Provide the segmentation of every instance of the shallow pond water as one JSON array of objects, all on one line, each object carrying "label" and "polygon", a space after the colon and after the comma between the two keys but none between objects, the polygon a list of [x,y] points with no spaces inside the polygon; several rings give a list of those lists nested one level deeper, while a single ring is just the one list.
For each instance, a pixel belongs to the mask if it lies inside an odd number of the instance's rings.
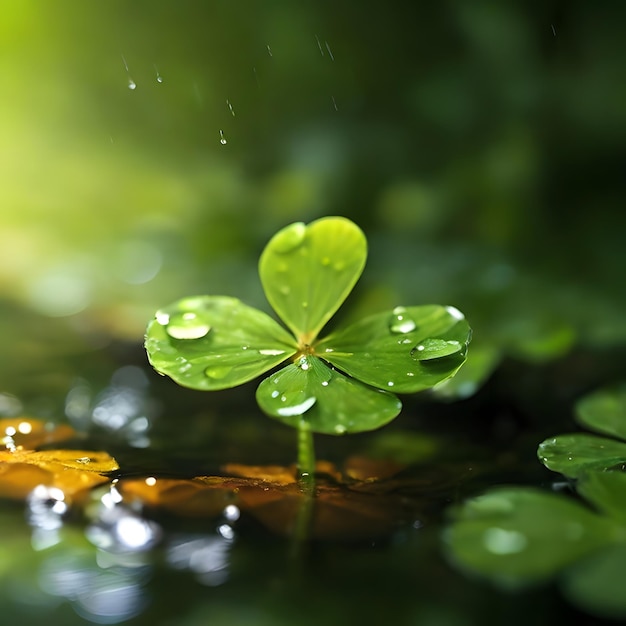
[{"label": "shallow pond water", "polygon": [[[54,456],[37,460],[39,471],[55,471],[52,462],[64,464],[61,488],[18,489],[36,478],[17,474],[11,495],[4,483],[0,511],[3,532],[1,568],[3,620],[28,624],[118,623],[141,624],[262,624],[371,623],[383,619],[399,624],[547,624],[575,613],[552,586],[510,595],[455,571],[445,556],[443,536],[447,508],[493,484],[541,485],[549,489],[556,478],[535,460],[536,443],[560,422],[568,423],[568,398],[611,368],[598,355],[578,353],[538,371],[520,363],[506,362],[475,397],[453,404],[435,402],[426,395],[405,398],[405,410],[396,422],[378,432],[348,437],[316,437],[319,465],[315,499],[307,498],[294,480],[295,435],[291,430],[264,417],[253,404],[253,384],[233,391],[204,394],[181,389],[148,368],[141,345],[118,343],[59,357],[58,376],[29,388],[20,372],[4,369],[6,387],[20,388],[20,395],[2,395],[4,415],[13,414],[12,441]],[[98,484],[76,486],[67,475],[94,470],[101,478]],[[46,440],[36,440],[38,420],[58,425],[43,430]],[[540,392],[547,375],[553,382],[550,393]],[[112,471],[102,453],[106,452],[120,466]],[[547,413],[551,415],[549,428],[541,423]],[[508,386],[513,378],[523,386]]]}]

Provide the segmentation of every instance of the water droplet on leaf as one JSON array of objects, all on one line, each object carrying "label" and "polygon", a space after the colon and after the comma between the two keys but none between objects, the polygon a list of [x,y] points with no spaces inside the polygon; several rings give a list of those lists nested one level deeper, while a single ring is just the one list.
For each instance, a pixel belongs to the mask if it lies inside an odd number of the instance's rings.
[{"label": "water droplet on leaf", "polygon": [[345,434],[347,431],[347,427],[341,424],[337,424],[334,428],[335,433],[340,434]]},{"label": "water droplet on leaf", "polygon": [[456,307],[450,306],[446,306],[446,310],[450,316],[451,315],[454,318],[458,320],[462,320],[466,318],[465,317]]},{"label": "water droplet on leaf", "polygon": [[459,341],[451,340],[446,340],[435,338],[430,338],[425,340],[411,350],[410,355],[418,360],[422,361],[440,358],[456,354],[462,351],[463,345]]},{"label": "water droplet on leaf", "polygon": [[406,308],[399,306],[394,309],[389,324],[389,328],[392,333],[401,334],[409,333],[416,329],[416,323],[406,312]]},{"label": "water droplet on leaf", "polygon": [[271,241],[271,248],[276,252],[284,254],[294,250],[301,246],[305,239],[306,233],[306,225],[302,222],[298,222],[288,226],[277,233]]},{"label": "water droplet on leaf", "polygon": [[285,353],[285,350],[275,349],[262,349],[258,351],[260,355],[269,356],[277,356],[281,355]]},{"label": "water droplet on leaf", "polygon": [[166,328],[166,332],[175,339],[186,340],[199,339],[207,335],[211,329],[211,326],[201,319],[193,312],[187,312],[170,316],[169,321]]},{"label": "water droplet on leaf", "polygon": [[301,415],[311,408],[316,402],[316,398],[313,396],[308,398],[301,403],[293,406],[283,407],[276,410],[277,414],[281,416],[286,417]]},{"label": "water droplet on leaf", "polygon": [[205,369],[205,373],[209,378],[216,379],[222,379],[229,375],[234,367],[227,365],[213,365],[215,366],[210,366]]}]

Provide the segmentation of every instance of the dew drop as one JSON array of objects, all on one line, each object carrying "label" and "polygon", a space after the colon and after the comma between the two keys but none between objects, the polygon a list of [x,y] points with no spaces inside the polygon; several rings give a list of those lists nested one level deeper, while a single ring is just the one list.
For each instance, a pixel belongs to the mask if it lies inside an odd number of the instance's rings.
[{"label": "dew drop", "polygon": [[274,398],[278,397],[280,394],[281,393],[277,390],[275,390],[271,393],[271,397]]},{"label": "dew drop", "polygon": [[306,236],[306,225],[302,222],[297,222],[286,227],[277,233],[271,240],[270,245],[275,252],[283,254],[293,251],[302,245]]},{"label": "dew drop", "polygon": [[88,464],[91,462],[91,458],[89,457],[83,457],[76,459],[76,462],[80,464]]},{"label": "dew drop", "polygon": [[308,361],[307,358],[303,356],[298,362],[298,366],[304,371],[308,370],[310,366]]},{"label": "dew drop", "polygon": [[445,308],[449,315],[458,320],[462,320],[466,318],[465,317],[462,312],[459,311],[456,307],[450,306],[446,306]]},{"label": "dew drop", "polygon": [[145,484],[148,486],[155,486],[157,481],[155,477],[147,477],[145,480]]},{"label": "dew drop", "polygon": [[394,386],[394,382],[393,381],[389,381],[388,383],[387,381],[387,386],[392,387]]},{"label": "dew drop", "polygon": [[453,340],[445,340],[437,338],[430,338],[425,340],[411,350],[410,355],[415,358],[421,361],[436,359],[456,354],[462,351],[463,345],[459,341]]},{"label": "dew drop", "polygon": [[215,366],[210,366],[205,369],[205,374],[210,378],[218,380],[222,379],[229,375],[232,371],[233,367],[228,365],[213,365]]},{"label": "dew drop", "polygon": [[181,313],[169,317],[166,328],[166,332],[175,339],[186,340],[199,339],[207,335],[211,329],[211,326],[197,316],[197,314],[192,312]]},{"label": "dew drop", "polygon": [[297,405],[285,407],[277,409],[277,414],[283,417],[295,416],[304,414],[307,411],[315,404],[316,398],[313,396],[308,398],[301,403]]},{"label": "dew drop", "polygon": [[164,326],[165,326],[169,323],[170,319],[170,315],[168,313],[161,311],[157,311],[155,315],[155,317],[158,323]]},{"label": "dew drop", "polygon": [[347,427],[341,424],[337,424],[334,428],[334,432],[338,434],[345,434],[347,431]]},{"label": "dew drop", "polygon": [[258,351],[260,355],[267,356],[277,356],[281,355],[285,353],[285,350],[273,349],[262,349]]},{"label": "dew drop", "polygon": [[416,323],[406,312],[406,308],[399,306],[394,308],[389,323],[389,328],[392,333],[399,334],[405,334],[411,332],[416,329]]},{"label": "dew drop", "polygon": [[327,380],[323,381],[322,381],[321,385],[326,387],[327,386],[329,385],[329,381]]}]

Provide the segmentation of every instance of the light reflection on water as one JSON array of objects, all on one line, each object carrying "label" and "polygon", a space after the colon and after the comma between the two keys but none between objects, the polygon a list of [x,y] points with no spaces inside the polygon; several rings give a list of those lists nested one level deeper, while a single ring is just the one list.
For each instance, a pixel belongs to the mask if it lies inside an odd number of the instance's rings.
[{"label": "light reflection on water", "polygon": [[65,412],[74,427],[84,431],[96,426],[123,436],[132,447],[144,448],[150,445],[148,433],[156,410],[148,394],[149,381],[143,369],[129,364],[115,371],[108,386],[95,396],[89,384],[82,379],[77,380],[66,396]]}]

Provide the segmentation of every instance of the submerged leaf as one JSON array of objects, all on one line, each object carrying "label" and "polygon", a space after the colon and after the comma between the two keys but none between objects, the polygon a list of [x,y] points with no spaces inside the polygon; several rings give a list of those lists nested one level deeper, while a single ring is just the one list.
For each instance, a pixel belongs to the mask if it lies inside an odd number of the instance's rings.
[{"label": "submerged leaf", "polygon": [[260,277],[268,301],[302,344],[310,344],[319,332],[341,305],[356,283],[365,265],[367,253],[367,244],[363,232],[351,221],[341,217],[326,217],[306,225],[300,222],[292,224],[279,231],[270,241],[262,253],[259,264]]},{"label": "submerged leaf", "polygon": [[263,312],[243,304],[239,299],[221,296],[199,296],[184,299],[159,311],[148,326],[145,345],[150,362],[157,371],[167,375],[183,386],[201,390],[214,390],[230,388],[253,379],[271,369],[294,354],[297,348],[292,336],[275,321]]},{"label": "submerged leaf", "polygon": [[319,356],[347,374],[370,385],[398,393],[411,393],[430,388],[455,374],[465,361],[467,348],[471,335],[471,330],[463,315],[456,308],[434,305],[409,307],[396,307],[392,312],[370,316],[320,341],[315,347]]},{"label": "submerged leaf", "polygon": [[561,473],[571,478],[576,478],[587,472],[595,470],[606,470],[626,462],[626,443],[594,435],[582,433],[573,433],[550,438],[540,444],[537,453],[540,460],[548,469]]},{"label": "submerged leaf", "polygon": [[297,427],[304,419],[312,432],[339,435],[376,429],[392,420],[401,411],[401,404],[397,397],[384,391],[370,387],[331,369],[315,356],[303,357],[295,364],[291,364],[267,378],[259,385],[256,396],[260,408],[269,415],[291,426]]}]

